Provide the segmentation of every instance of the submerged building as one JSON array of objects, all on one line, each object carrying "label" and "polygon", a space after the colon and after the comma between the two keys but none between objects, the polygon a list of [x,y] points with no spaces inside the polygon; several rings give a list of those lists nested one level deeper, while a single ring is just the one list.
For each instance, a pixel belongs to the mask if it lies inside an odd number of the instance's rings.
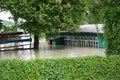
[{"label": "submerged building", "polygon": [[103,24],[96,24],[98,25],[94,24],[88,24],[86,25],[80,25],[78,29],[76,31],[72,32],[62,31],[58,37],[54,38],[51,39],[51,44],[54,45],[62,45],[71,46],[86,47],[92,47],[101,48],[105,48],[105,41],[104,37]]}]

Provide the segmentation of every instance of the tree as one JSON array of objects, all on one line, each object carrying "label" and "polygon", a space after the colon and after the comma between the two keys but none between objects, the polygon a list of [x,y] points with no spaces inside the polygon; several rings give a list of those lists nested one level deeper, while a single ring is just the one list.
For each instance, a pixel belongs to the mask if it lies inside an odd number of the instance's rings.
[{"label": "tree", "polygon": [[63,3],[70,3],[72,7],[73,8],[71,12],[72,14],[72,16],[74,23],[80,25],[80,24],[84,24],[86,22],[85,19],[86,15],[85,17],[86,11],[86,5],[87,7],[86,2],[88,1],[84,0],[63,0]]},{"label": "tree", "polygon": [[87,23],[92,24],[99,24],[102,23],[100,24],[104,23],[104,17],[103,19],[104,15],[105,5],[103,5],[103,1],[101,0],[87,0],[86,5],[87,10],[86,8],[87,14],[86,12]]},{"label": "tree", "polygon": [[120,15],[119,17],[120,13],[120,8],[119,4],[120,6],[120,1],[118,0],[92,0],[91,3],[92,1],[91,14],[95,17],[93,17],[98,23],[99,21],[97,20],[101,20],[101,22],[105,25],[104,28],[104,33],[106,41],[106,54],[108,55],[119,54],[120,50],[120,40],[119,42],[120,38],[120,34],[119,36],[120,32]]},{"label": "tree", "polygon": [[38,49],[39,41],[39,35],[42,33],[57,33],[62,30],[72,30],[76,28],[77,26],[76,24],[78,23],[77,19],[74,18],[72,13],[73,11],[73,7],[69,1],[67,2],[63,0],[45,0],[47,1],[43,0],[39,1],[40,0],[29,0],[31,1],[25,0],[10,0],[6,1],[3,1],[1,7],[2,5],[2,9],[7,10],[9,10],[17,21],[18,18],[21,18],[25,20],[26,21],[22,24],[22,28],[26,31],[27,31],[32,34],[34,35],[34,48]]},{"label": "tree", "polygon": [[3,25],[2,20],[0,20],[0,31],[2,29]]},{"label": "tree", "polygon": [[110,1],[106,2],[107,6],[106,5],[105,18],[105,32],[106,42],[107,40],[106,45],[107,46],[106,53],[109,55],[120,54],[119,51],[120,53],[120,40],[119,42],[120,38],[120,15],[119,17],[120,13],[120,1],[118,0],[113,0],[115,1]]},{"label": "tree", "polygon": [[[65,29],[62,30],[67,31],[73,31],[77,29],[80,24],[84,24],[85,22],[85,16],[86,8],[85,10],[86,5],[86,1],[84,0],[62,0],[62,4],[61,2],[62,5],[67,4],[69,3],[71,7],[71,12],[70,10],[68,14],[72,17],[73,24],[74,25],[70,27],[70,26]],[[51,32],[47,34],[50,34],[46,37],[49,37],[55,35],[54,31],[52,34]]]},{"label": "tree", "polygon": [[15,25],[7,26],[4,25],[2,28],[2,32],[0,33],[11,32],[16,32],[18,28],[19,25]]}]

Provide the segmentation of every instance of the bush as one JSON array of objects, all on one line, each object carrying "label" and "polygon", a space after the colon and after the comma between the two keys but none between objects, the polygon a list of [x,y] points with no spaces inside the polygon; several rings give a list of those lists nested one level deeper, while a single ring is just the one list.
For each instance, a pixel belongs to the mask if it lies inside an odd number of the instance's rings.
[{"label": "bush", "polygon": [[[106,54],[109,55],[115,55],[113,54],[117,55],[115,54],[119,55],[118,54],[120,55],[119,51],[120,53],[120,40],[119,42],[120,38],[120,15],[119,17],[120,13],[120,7],[116,7],[119,5],[120,1],[118,3],[118,0],[114,1],[116,0],[112,1],[110,2],[112,3],[108,3],[108,5],[106,7],[106,11],[104,12],[105,14],[104,13],[105,17],[105,24],[104,31],[106,42]],[[109,5],[111,6],[108,6]],[[113,5],[115,6],[112,6]]]},{"label": "bush", "polygon": [[28,61],[20,60],[1,60],[0,63],[0,79],[3,80],[119,80],[120,78],[120,56],[116,56],[102,57],[95,56],[93,57],[89,57],[77,58],[73,58],[55,59],[45,59],[27,60]]}]

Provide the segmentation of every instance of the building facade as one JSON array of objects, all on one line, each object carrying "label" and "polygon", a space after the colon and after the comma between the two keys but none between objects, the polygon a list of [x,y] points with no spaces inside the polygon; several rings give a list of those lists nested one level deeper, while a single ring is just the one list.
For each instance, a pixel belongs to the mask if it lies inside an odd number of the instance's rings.
[{"label": "building facade", "polygon": [[95,25],[97,24],[90,24],[88,25],[81,25],[77,30],[73,32],[69,32],[63,31],[61,32],[58,38],[55,38],[51,40],[53,46],[54,45],[58,45],[62,44],[60,45],[70,46],[85,47],[101,48],[105,48],[105,42],[103,29],[103,25],[101,24]]}]

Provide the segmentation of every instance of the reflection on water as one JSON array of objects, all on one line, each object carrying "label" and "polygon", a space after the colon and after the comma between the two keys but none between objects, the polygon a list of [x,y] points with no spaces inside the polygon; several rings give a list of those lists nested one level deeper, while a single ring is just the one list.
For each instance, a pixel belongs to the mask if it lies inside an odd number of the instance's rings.
[{"label": "reflection on water", "polygon": [[92,56],[94,55],[105,56],[104,51],[105,53],[105,49],[89,48],[72,47],[60,46],[51,46],[53,47],[46,45],[40,46],[40,48],[38,51],[30,50],[26,50],[10,51],[1,51],[0,54],[0,59],[13,59],[13,58],[17,59],[21,59],[25,60],[39,58],[59,58],[68,57],[72,57],[87,56]]}]

